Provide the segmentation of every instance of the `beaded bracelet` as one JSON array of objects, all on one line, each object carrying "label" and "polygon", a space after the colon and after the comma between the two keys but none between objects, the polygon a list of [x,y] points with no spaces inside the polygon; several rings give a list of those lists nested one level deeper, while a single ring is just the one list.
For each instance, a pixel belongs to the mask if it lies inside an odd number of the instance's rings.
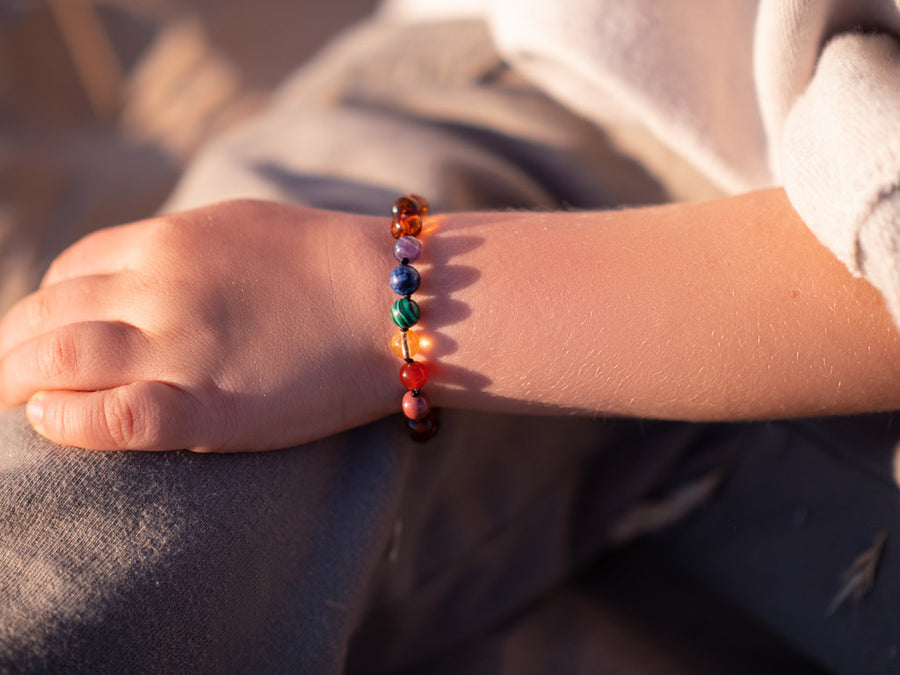
[{"label": "beaded bracelet", "polygon": [[417,270],[409,264],[420,259],[423,249],[421,241],[417,238],[422,229],[422,218],[428,214],[428,203],[420,196],[409,194],[396,200],[393,205],[391,232],[396,241],[393,247],[393,255],[400,264],[391,272],[390,285],[393,291],[401,297],[392,304],[390,311],[391,319],[400,329],[392,338],[391,345],[395,354],[404,360],[399,372],[400,381],[408,390],[402,400],[401,407],[413,439],[423,441],[432,437],[437,429],[437,418],[428,398],[421,390],[428,378],[428,371],[422,363],[412,360],[419,350],[420,340],[418,334],[411,329],[419,320],[421,314],[418,304],[410,297],[420,286],[421,278]]}]

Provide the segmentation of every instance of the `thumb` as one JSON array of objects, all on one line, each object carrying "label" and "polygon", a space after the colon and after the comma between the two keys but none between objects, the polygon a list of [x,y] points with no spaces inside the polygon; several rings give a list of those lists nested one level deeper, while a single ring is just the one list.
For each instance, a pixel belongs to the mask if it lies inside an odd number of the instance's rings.
[{"label": "thumb", "polygon": [[62,391],[41,391],[32,396],[26,407],[26,416],[37,432],[56,443],[98,450],[169,450],[187,448],[199,450],[210,450],[210,436],[198,433],[203,429],[215,429],[215,425],[203,423],[205,412],[196,397],[174,386],[158,382],[138,382],[105,390],[90,392]]}]

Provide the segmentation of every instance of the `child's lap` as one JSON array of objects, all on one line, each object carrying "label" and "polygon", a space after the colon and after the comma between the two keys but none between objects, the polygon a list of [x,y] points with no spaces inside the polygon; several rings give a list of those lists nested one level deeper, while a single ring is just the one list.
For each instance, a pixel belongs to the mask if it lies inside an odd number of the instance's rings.
[{"label": "child's lap", "polygon": [[664,483],[666,475],[710,433],[700,427],[488,416],[448,412],[444,432],[432,443],[419,447],[406,439],[398,419],[389,419],[306,447],[268,453],[230,455],[93,453],[52,446],[32,433],[16,412],[0,419],[5,460],[0,477],[0,590],[0,663],[13,670],[79,664],[83,670],[114,669],[125,664],[176,668],[201,663],[210,668],[238,663],[321,672],[337,670],[349,639],[368,664],[412,665],[466,641],[515,614],[609,546],[609,530],[637,498]]},{"label": "child's lap", "polygon": [[[346,657],[351,671],[397,670],[492,648],[486,638],[519,617],[541,612],[540,603],[628,538],[651,532],[651,556],[753,616],[784,640],[838,670],[849,659],[870,658],[873,672],[890,657],[889,633],[897,618],[892,589],[900,582],[885,559],[871,598],[826,617],[827,605],[840,589],[840,574],[881,530],[894,537],[896,491],[884,474],[856,456],[853,438],[888,457],[897,437],[886,418],[804,423],[705,425],[618,420],[495,416],[445,411],[443,432],[427,445],[412,444],[395,417],[308,446],[260,454],[94,453],[53,446],[31,432],[18,412],[0,417],[0,592],[0,670],[158,668],[233,667],[339,672]],[[580,642],[560,635],[605,635],[595,612],[569,616],[565,631],[547,631],[529,639],[531,652],[575,658]],[[639,637],[652,650],[659,637],[650,632]],[[679,609],[661,604],[656,611],[678,617]],[[658,534],[667,521],[691,516]],[[700,499],[684,499],[698,485]],[[588,659],[585,672],[604,663]]]}]

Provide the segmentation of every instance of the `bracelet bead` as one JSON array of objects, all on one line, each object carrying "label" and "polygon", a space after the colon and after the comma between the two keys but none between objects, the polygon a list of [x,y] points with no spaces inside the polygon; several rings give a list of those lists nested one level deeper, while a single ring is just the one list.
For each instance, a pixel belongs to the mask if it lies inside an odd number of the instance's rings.
[{"label": "bracelet bead", "polygon": [[426,395],[420,392],[417,396],[413,391],[409,391],[403,396],[402,403],[402,409],[407,418],[412,419],[420,419],[426,416],[431,410],[431,406],[430,401]]},{"label": "bracelet bead", "polygon": [[428,377],[428,372],[424,365],[414,361],[403,364],[400,369],[399,376],[401,383],[406,388],[412,390],[421,388],[426,384]]},{"label": "bracelet bead", "polygon": [[420,419],[406,419],[407,424],[412,438],[416,441],[423,442],[434,436],[437,430],[437,419],[436,410],[432,409],[426,416]]},{"label": "bracelet bead", "polygon": [[418,261],[422,254],[423,248],[421,242],[413,236],[405,235],[399,238],[395,243],[393,249],[393,254],[396,260],[401,263],[405,260],[409,263],[414,263]]},{"label": "bracelet bead", "polygon": [[418,353],[420,344],[419,336],[414,331],[408,330],[403,330],[396,333],[393,337],[391,343],[392,349],[397,356],[404,359],[411,358]]},{"label": "bracelet bead", "polygon": [[423,250],[422,244],[417,238],[423,228],[423,217],[428,214],[428,204],[423,198],[410,193],[396,200],[392,207],[391,234],[396,240],[393,246],[393,256],[400,264],[391,272],[390,285],[393,291],[401,297],[393,302],[390,309],[391,320],[401,329],[392,337],[391,346],[395,354],[405,361],[400,368],[399,376],[401,384],[408,390],[402,398],[401,407],[413,440],[425,441],[433,436],[437,429],[437,417],[429,399],[421,390],[428,380],[428,369],[422,364],[413,360],[420,348],[420,339],[417,333],[410,328],[418,323],[421,313],[419,306],[410,296],[420,288],[421,278],[418,271],[409,264],[420,260]]},{"label": "bracelet bead", "polygon": [[397,199],[392,206],[392,215],[396,218],[414,214],[421,216],[427,215],[429,211],[427,203],[423,197],[413,194],[409,194]]},{"label": "bracelet bead", "polygon": [[392,222],[391,231],[394,238],[400,238],[404,236],[409,236],[416,237],[421,233],[422,227],[422,221],[421,216],[414,214],[396,217]]},{"label": "bracelet bead", "polygon": [[417,303],[409,298],[403,297],[398,299],[392,304],[390,312],[393,321],[400,329],[407,329],[416,324],[421,316],[420,308]]},{"label": "bracelet bead", "polygon": [[408,265],[401,265],[393,269],[390,278],[390,285],[392,289],[396,294],[405,296],[410,295],[420,288],[421,278],[416,269]]}]

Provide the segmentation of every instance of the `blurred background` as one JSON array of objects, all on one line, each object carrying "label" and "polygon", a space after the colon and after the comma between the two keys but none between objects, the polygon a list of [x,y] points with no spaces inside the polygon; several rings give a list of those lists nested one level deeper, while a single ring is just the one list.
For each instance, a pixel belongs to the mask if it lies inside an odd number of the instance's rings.
[{"label": "blurred background", "polygon": [[36,285],[44,268],[65,244],[98,227],[135,220],[155,213],[192,155],[206,140],[252,115],[263,106],[280,81],[319,50],[338,31],[372,12],[378,0],[157,0],[1,0],[0,5],[0,312]]}]

